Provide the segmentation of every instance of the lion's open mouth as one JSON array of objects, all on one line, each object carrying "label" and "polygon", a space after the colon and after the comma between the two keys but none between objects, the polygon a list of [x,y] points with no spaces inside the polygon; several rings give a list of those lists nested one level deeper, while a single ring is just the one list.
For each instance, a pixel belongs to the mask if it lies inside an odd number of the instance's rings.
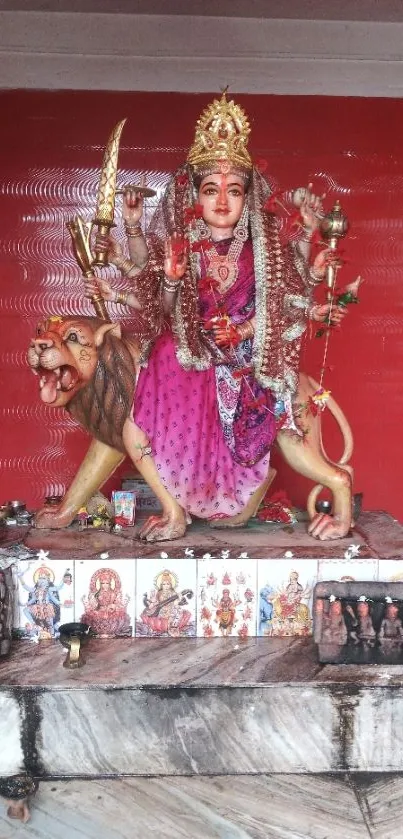
[{"label": "lion's open mouth", "polygon": [[41,399],[48,404],[55,402],[60,391],[67,392],[74,388],[78,380],[78,375],[77,371],[74,367],[67,365],[63,365],[53,370],[48,370],[42,367],[37,368],[35,372],[39,375],[39,383]]}]

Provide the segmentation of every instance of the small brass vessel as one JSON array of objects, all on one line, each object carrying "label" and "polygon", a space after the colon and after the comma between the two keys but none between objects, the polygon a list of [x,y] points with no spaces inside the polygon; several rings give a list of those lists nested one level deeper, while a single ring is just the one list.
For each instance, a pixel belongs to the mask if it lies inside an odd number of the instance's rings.
[{"label": "small brass vessel", "polygon": [[81,622],[74,622],[61,625],[59,630],[60,634],[59,641],[68,651],[67,655],[63,663],[64,668],[75,669],[81,667],[85,662],[81,654],[82,648],[87,642],[91,631],[89,625]]}]

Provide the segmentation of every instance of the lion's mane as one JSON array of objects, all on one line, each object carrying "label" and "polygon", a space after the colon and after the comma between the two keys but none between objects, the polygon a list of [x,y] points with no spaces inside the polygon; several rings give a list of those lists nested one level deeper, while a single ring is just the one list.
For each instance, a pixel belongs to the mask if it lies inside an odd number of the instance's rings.
[{"label": "lion's mane", "polygon": [[124,451],[122,436],[123,426],[125,421],[131,413],[135,384],[135,371],[132,356],[122,340],[107,334],[99,350],[98,361],[93,377],[72,399],[66,408],[74,419],[98,440],[120,451]]}]

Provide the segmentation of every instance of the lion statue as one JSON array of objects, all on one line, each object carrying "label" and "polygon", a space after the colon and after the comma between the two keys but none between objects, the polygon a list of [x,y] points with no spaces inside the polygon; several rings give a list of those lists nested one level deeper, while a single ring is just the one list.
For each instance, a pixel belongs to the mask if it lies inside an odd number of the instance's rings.
[{"label": "lion statue", "polygon": [[[98,317],[66,317],[52,316],[40,323],[28,351],[28,364],[39,379],[40,399],[50,407],[63,407],[94,439],[68,491],[59,506],[42,508],[36,515],[36,526],[40,528],[61,528],[70,524],[79,510],[108,479],[126,456],[124,425],[131,413],[136,380],[139,369],[140,348],[134,338],[122,337],[119,323],[106,322]],[[320,416],[303,409],[318,389],[318,384],[305,374],[301,374],[296,403],[300,408],[302,436],[285,431],[278,431],[277,444],[287,463],[295,470],[318,484],[308,498],[308,510],[311,520],[309,531],[311,535],[322,540],[346,536],[351,526],[352,506],[352,469],[346,464],[352,452],[352,435],[347,421],[337,403],[330,397],[328,407],[338,422],[344,439],[344,452],[337,464],[326,456],[322,445]],[[135,465],[162,504],[162,515],[149,518],[140,531],[140,537],[148,541],[158,541],[182,537],[187,529],[185,512],[162,484],[152,456],[136,460]],[[229,521],[215,522],[215,526],[240,526],[254,515],[271,480],[270,475],[267,482],[251,499],[242,512]],[[333,515],[316,514],[315,502],[322,487],[327,487],[333,494]]]}]

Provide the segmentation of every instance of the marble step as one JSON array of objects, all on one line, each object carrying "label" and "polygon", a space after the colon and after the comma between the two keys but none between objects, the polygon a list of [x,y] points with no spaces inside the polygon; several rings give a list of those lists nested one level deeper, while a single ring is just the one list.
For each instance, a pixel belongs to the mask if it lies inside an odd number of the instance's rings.
[{"label": "marble step", "polygon": [[350,839],[395,839],[403,834],[403,778],[399,776],[347,775],[310,776],[278,775],[175,778],[80,780],[42,782],[31,806],[31,821],[26,825],[8,820],[0,803],[0,839],[153,839],[272,839],[330,839],[334,837]]},{"label": "marble step", "polygon": [[357,771],[403,771],[403,666],[319,666],[316,651],[311,638],[254,638],[239,642],[231,638],[215,639],[127,639],[91,640],[85,650],[86,663],[80,670],[68,670],[62,667],[65,652],[57,642],[40,643],[20,642],[0,669],[0,775],[11,775],[26,770],[38,778],[129,776],[227,775],[273,773],[313,773]]}]

